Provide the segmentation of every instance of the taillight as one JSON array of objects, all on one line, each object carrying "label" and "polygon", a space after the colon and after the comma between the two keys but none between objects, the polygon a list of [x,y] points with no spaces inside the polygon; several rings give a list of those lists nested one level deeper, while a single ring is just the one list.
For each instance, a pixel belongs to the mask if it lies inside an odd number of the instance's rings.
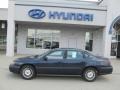
[{"label": "taillight", "polygon": [[105,65],[106,66],[107,65],[108,66],[112,65],[111,64],[109,60],[102,60],[104,61],[100,61],[101,65]]},{"label": "taillight", "polygon": [[107,65],[111,65],[111,64],[110,60],[105,60],[105,61]]}]

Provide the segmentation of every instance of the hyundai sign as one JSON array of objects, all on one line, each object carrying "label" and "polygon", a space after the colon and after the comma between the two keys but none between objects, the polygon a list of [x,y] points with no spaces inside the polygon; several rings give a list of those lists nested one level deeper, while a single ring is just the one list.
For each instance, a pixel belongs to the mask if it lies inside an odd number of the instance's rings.
[{"label": "hyundai sign", "polygon": [[33,9],[28,12],[29,16],[35,19],[40,19],[45,17],[46,15],[46,14],[43,10],[37,9]]},{"label": "hyundai sign", "polygon": [[51,20],[68,20],[81,21],[85,21],[92,22],[93,20],[93,14],[80,13],[79,11],[78,13],[72,12],[66,12],[54,11],[50,11],[46,13],[44,10],[38,9],[33,9],[28,12],[29,16],[35,19],[40,19],[47,18]]}]

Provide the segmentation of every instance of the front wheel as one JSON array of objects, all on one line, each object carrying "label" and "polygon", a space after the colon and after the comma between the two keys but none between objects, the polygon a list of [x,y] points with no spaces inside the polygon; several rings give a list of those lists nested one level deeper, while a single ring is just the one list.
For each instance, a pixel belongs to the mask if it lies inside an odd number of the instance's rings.
[{"label": "front wheel", "polygon": [[93,68],[89,68],[85,69],[85,70],[83,74],[83,77],[86,81],[91,82],[95,80],[96,80],[97,76],[97,70]]},{"label": "front wheel", "polygon": [[21,75],[23,79],[24,79],[28,80],[33,78],[34,76],[35,78],[35,70],[33,66],[29,65],[25,65],[21,68],[20,73]]}]

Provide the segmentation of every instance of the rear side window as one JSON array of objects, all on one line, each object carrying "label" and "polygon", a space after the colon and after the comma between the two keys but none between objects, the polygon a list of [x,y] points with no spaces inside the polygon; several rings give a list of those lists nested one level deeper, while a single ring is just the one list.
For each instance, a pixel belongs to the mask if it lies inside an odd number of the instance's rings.
[{"label": "rear side window", "polygon": [[67,54],[66,59],[72,59],[70,60],[75,59],[82,59],[83,57],[83,56],[82,52],[74,51],[70,50],[72,51],[67,51]]},{"label": "rear side window", "polygon": [[75,51],[67,51],[67,59],[76,59],[77,57],[77,52]]}]

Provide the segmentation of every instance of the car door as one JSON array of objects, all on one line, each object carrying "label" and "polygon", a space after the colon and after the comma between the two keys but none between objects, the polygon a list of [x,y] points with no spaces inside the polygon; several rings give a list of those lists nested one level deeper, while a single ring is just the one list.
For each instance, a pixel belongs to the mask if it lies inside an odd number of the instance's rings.
[{"label": "car door", "polygon": [[60,74],[60,70],[63,66],[61,62],[62,61],[64,60],[64,50],[56,50],[54,51],[53,51],[43,57],[44,58],[40,61],[39,66],[39,72],[38,70],[39,74]]},{"label": "car door", "polygon": [[72,50],[67,50],[66,53],[65,60],[60,62],[64,63],[63,64],[63,72],[64,74],[73,75],[80,75],[82,71],[82,70],[85,66],[85,63],[82,51]]}]

